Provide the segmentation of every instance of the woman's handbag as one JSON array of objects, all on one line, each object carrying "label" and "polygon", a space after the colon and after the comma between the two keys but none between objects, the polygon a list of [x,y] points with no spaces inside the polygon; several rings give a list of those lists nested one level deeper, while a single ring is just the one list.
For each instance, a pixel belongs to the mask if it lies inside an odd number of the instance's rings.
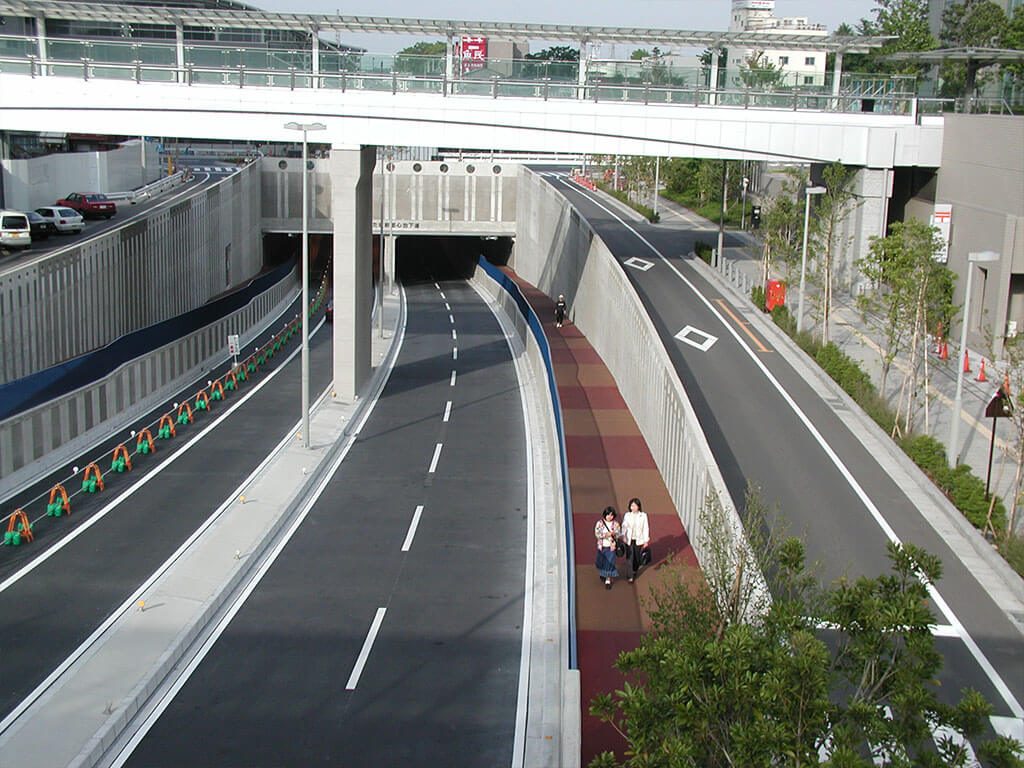
[{"label": "woman's handbag", "polygon": [[649,546],[641,549],[640,554],[640,561],[639,559],[641,565],[649,565],[652,559],[651,552]]},{"label": "woman's handbag", "polygon": [[615,553],[616,557],[623,557],[626,553],[626,549],[625,544],[620,540],[616,540]]}]

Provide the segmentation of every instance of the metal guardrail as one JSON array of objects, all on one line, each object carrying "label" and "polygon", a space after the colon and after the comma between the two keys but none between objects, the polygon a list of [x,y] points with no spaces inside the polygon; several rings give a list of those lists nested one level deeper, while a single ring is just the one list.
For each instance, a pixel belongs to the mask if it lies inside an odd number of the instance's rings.
[{"label": "metal guardrail", "polygon": [[100,62],[87,57],[74,61],[42,60],[31,54],[20,56],[0,56],[0,72],[24,74],[34,77],[58,76],[91,79],[133,80],[139,84],[152,82],[175,83],[186,86],[207,85],[304,89],[406,93],[499,98],[535,98],[545,100],[582,100],[604,103],[632,103],[751,109],[804,110],[835,112],[917,115],[917,98],[894,94],[872,99],[797,88],[763,91],[751,89],[737,90],[716,90],[703,87],[618,84],[596,82],[572,83],[545,78],[538,80],[519,80],[494,76],[488,80],[464,78],[451,80],[444,75],[406,75],[395,72],[382,74],[361,72],[313,73],[293,67],[283,70],[250,68],[242,65],[226,67],[154,64],[143,62]]},{"label": "metal guardrail", "polygon": [[127,200],[133,203],[138,200],[148,198],[162,193],[185,181],[185,172],[180,171],[172,175],[160,179],[133,190],[128,191],[107,193],[107,197],[112,200]]}]

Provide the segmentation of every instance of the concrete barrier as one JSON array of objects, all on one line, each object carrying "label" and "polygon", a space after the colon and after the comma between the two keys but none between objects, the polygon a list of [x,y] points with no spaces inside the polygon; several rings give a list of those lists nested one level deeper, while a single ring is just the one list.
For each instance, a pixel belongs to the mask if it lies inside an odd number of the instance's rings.
[{"label": "concrete barrier", "polygon": [[276,317],[299,293],[297,266],[289,275],[253,299],[244,307],[196,331],[126,363],[106,376],[75,391],[0,422],[0,499],[10,496],[51,470],[70,460],[102,438],[135,422],[140,414],[156,407],[186,384],[227,360],[227,334],[238,332],[244,349],[263,333],[267,320]]},{"label": "concrete barrier", "polygon": [[[519,229],[511,263],[519,275],[551,296],[565,294],[571,317],[606,364],[649,447],[700,562],[704,563],[708,555],[700,513],[709,496],[717,500],[726,516],[726,526],[734,538],[733,552],[746,547],[742,524],[700,424],[651,319],[616,259],[575,208],[556,189],[528,168],[520,170]],[[763,583],[759,573],[754,575],[755,583]]]}]

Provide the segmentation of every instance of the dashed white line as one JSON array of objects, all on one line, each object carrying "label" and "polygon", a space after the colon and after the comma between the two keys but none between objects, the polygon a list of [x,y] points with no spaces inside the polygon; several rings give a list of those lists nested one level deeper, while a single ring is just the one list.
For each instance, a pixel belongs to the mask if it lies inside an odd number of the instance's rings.
[{"label": "dashed white line", "polygon": [[453,340],[457,340],[457,334],[455,329],[452,329],[452,338]]},{"label": "dashed white line", "polygon": [[440,287],[438,283],[436,281],[434,284],[435,288],[439,290],[440,292]]},{"label": "dashed white line", "polygon": [[451,308],[448,302],[446,300],[445,304],[445,308],[447,311],[451,311]]},{"label": "dashed white line", "polygon": [[450,382],[450,386],[453,387],[455,386],[456,378],[456,372],[454,369],[451,374]]},{"label": "dashed white line", "polygon": [[452,407],[452,401],[447,401],[443,417],[443,422],[447,423],[449,420]]},{"label": "dashed white line", "polygon": [[457,346],[453,347],[453,351],[452,355],[453,355],[452,359],[457,361],[458,357],[458,350]]},{"label": "dashed white line", "polygon": [[415,535],[422,512],[424,508],[423,505],[418,505],[415,510],[411,523],[401,549],[401,551],[406,552],[410,550],[413,539]]},{"label": "dashed white line", "polygon": [[450,323],[454,324],[455,321],[453,315],[449,313],[449,317]]},{"label": "dashed white line", "polygon": [[442,299],[446,299],[445,293],[442,291],[440,291],[440,296]]},{"label": "dashed white line", "polygon": [[378,608],[364,643],[351,674],[346,685],[346,690],[354,690],[358,683],[360,677],[384,618],[386,611],[385,607]]},{"label": "dashed white line", "polygon": [[428,470],[428,474],[435,473],[436,469],[442,449],[444,443],[436,443],[434,453]]}]

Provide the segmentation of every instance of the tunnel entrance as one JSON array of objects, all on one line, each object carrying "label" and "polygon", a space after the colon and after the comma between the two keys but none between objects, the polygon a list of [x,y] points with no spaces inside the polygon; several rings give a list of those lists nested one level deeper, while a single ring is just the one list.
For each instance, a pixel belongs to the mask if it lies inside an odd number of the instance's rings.
[{"label": "tunnel entrance", "polygon": [[478,260],[481,255],[495,265],[503,266],[507,264],[511,253],[513,241],[510,236],[492,237],[442,235],[438,236],[420,235],[404,235],[398,237],[396,243],[395,268],[398,281],[404,284],[445,280],[459,280],[472,278]]}]

